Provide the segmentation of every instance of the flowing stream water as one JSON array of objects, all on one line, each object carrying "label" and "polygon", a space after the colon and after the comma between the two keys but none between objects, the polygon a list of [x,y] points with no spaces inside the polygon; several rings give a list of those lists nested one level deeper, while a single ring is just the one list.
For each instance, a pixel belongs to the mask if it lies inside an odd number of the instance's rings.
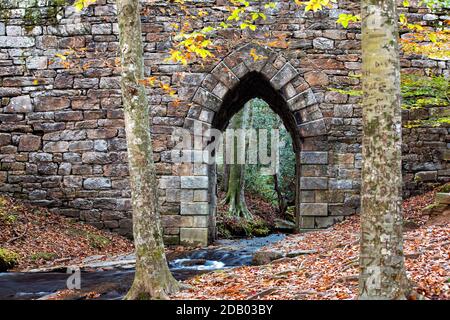
[{"label": "flowing stream water", "polygon": [[[283,239],[285,235],[279,234],[273,234],[266,237],[234,240],[219,240],[213,248],[198,249],[181,253],[169,260],[169,266],[176,279],[183,280],[202,273],[239,266],[250,265],[255,252],[262,247]],[[66,272],[9,272],[0,274],[0,299],[8,299],[19,300],[40,298],[67,288],[66,282],[69,276]],[[125,265],[123,268],[99,271],[81,272],[81,292],[95,291],[102,294],[97,299],[121,299],[130,287],[134,276],[134,267]],[[80,294],[79,298],[84,297]]]}]

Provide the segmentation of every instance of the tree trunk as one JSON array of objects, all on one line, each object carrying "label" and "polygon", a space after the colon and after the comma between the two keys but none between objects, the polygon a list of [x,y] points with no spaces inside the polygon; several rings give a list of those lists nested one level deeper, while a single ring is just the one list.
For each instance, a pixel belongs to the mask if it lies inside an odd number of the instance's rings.
[{"label": "tree trunk", "polygon": [[[245,164],[240,164],[234,163],[228,165],[229,169],[228,176],[227,190],[225,199],[225,203],[229,205],[228,211],[230,215],[236,216],[240,216],[246,219],[252,218],[252,215],[248,209],[246,204],[244,191],[245,183]],[[249,105],[246,105],[243,109],[234,116],[233,121],[231,125],[232,129],[245,129],[245,125],[247,120]],[[234,142],[234,155],[237,160],[238,144]],[[245,136],[240,136],[236,139],[241,139],[241,143],[245,143]]]},{"label": "tree trunk", "polygon": [[121,78],[121,87],[123,102],[126,135],[128,151],[128,163],[131,189],[133,213],[133,231],[136,254],[136,271],[133,284],[125,299],[165,299],[178,289],[178,284],[169,270],[165,255],[157,196],[157,186],[152,154],[150,128],[149,107],[144,87],[138,81],[144,78],[143,63],[143,50],[141,32],[140,9],[139,0],[117,0],[120,41],[121,65],[122,69]]},{"label": "tree trunk", "polygon": [[230,172],[230,168],[228,164],[224,164],[223,167],[223,191],[226,193],[228,190],[228,185]]},{"label": "tree trunk", "polygon": [[285,199],[285,198],[281,190],[279,182],[278,173],[276,173],[273,175],[274,187],[274,191],[276,192],[277,196],[278,203],[280,215],[284,216],[287,209],[287,205]]},{"label": "tree trunk", "polygon": [[361,203],[361,237],[359,293],[360,299],[403,299],[408,296],[409,286],[405,271],[403,251],[401,198],[402,183],[401,160],[401,139],[400,72],[396,4],[395,0],[362,0],[362,43],[363,101],[362,105],[363,117],[363,142],[362,151],[363,157]]}]

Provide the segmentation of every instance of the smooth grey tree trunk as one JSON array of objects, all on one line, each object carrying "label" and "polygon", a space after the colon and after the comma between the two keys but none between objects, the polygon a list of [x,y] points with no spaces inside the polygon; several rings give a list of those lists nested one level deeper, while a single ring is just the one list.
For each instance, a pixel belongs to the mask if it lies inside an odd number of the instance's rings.
[{"label": "smooth grey tree trunk", "polygon": [[141,32],[140,9],[139,0],[118,0],[117,4],[120,44],[121,66],[121,89],[122,93],[126,133],[133,213],[133,231],[136,255],[136,271],[133,284],[125,299],[166,299],[169,294],[178,290],[178,284],[169,270],[165,255],[157,196],[157,184],[152,156],[152,147],[150,129],[149,107],[144,87],[138,81],[144,78],[143,59],[143,49]]},{"label": "smooth grey tree trunk", "polygon": [[406,276],[403,251],[402,222],[402,211],[401,132],[401,116],[400,73],[396,0],[362,0],[362,65],[363,101],[362,105],[363,117],[363,142],[362,151],[363,157],[361,203],[361,235],[359,295],[360,299],[405,299],[409,293],[409,283]]},{"label": "smooth grey tree trunk", "polygon": [[[233,216],[240,216],[246,219],[250,219],[253,217],[247,207],[246,203],[244,189],[245,191],[245,164],[239,164],[235,163],[228,165],[229,169],[228,176],[227,190],[225,199],[225,203],[229,205],[228,213]],[[243,109],[234,116],[231,126],[232,129],[245,129],[249,111],[251,107],[249,104],[246,104]],[[242,152],[242,150],[238,150],[236,142],[234,145],[234,154],[237,160],[237,152]],[[245,135],[242,135],[236,138],[241,140],[241,145],[245,145]]]}]

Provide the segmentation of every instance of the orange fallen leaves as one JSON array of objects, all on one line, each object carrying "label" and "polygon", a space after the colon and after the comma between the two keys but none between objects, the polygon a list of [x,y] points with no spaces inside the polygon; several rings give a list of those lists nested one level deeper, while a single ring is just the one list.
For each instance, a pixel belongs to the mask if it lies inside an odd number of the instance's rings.
[{"label": "orange fallen leaves", "polygon": [[[92,226],[81,223],[76,223],[71,219],[50,212],[43,208],[22,205],[19,200],[14,200],[8,197],[0,196],[0,209],[16,217],[13,224],[0,220],[0,245],[19,254],[19,264],[16,269],[21,271],[39,267],[64,264],[72,264],[86,257],[96,255],[110,255],[127,254],[133,251],[133,245],[131,241],[119,235],[99,230]],[[101,237],[109,242],[102,247],[93,245],[92,237]],[[7,242],[17,234],[21,234],[26,230],[23,237],[11,242]]]},{"label": "orange fallen leaves", "polygon": [[[194,287],[190,290],[181,292],[173,296],[174,299],[233,299],[242,300],[275,286],[277,290],[261,297],[266,300],[287,299],[323,300],[328,299],[357,299],[358,288],[359,216],[353,216],[326,230],[288,236],[283,240],[270,246],[271,249],[287,252],[316,249],[318,253],[298,256],[292,259],[268,265],[241,267],[202,275],[186,282]],[[415,285],[416,291],[430,299],[450,299],[449,282],[450,224],[427,225],[427,219],[420,214],[420,209],[431,203],[435,194],[431,193],[405,200],[403,204],[405,219],[416,222],[419,228],[405,231],[404,253],[417,253],[406,259],[405,264],[409,278]]]}]

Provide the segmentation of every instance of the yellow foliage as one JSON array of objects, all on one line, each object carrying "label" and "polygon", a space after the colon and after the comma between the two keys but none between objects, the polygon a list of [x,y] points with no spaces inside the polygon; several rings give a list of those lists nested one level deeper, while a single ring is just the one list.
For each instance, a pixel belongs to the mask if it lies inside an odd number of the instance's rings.
[{"label": "yellow foliage", "polygon": [[336,2],[336,0],[309,0],[305,2],[302,2],[298,0],[295,0],[296,4],[300,5],[304,4],[305,6],[305,12],[311,11],[315,12],[319,10],[321,10],[325,7],[331,8],[330,7],[332,6],[331,2]]},{"label": "yellow foliage", "polygon": [[200,10],[197,14],[199,18],[200,17],[207,16],[208,14],[208,12],[204,10]]},{"label": "yellow foliage", "polygon": [[64,61],[68,58],[63,54],[58,53],[54,55]]},{"label": "yellow foliage", "polygon": [[80,11],[92,4],[96,2],[96,0],[76,0],[73,5],[77,11]]},{"label": "yellow foliage", "polygon": [[336,23],[340,24],[345,28],[347,28],[350,22],[357,22],[361,21],[361,19],[359,15],[345,14],[340,14],[336,22]]},{"label": "yellow foliage", "polygon": [[256,50],[254,48],[250,50],[250,55],[253,59],[255,62],[261,60],[267,59],[268,58],[262,55],[257,54]]},{"label": "yellow foliage", "polygon": [[175,90],[171,88],[169,84],[161,83],[160,82],[160,87],[167,93],[171,96],[174,96],[175,94]]}]

